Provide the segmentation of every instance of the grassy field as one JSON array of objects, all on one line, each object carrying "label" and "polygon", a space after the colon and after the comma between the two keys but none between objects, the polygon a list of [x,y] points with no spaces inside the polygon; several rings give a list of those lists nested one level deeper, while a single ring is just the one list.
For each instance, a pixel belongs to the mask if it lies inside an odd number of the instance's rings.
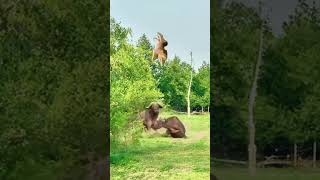
[{"label": "grassy field", "polygon": [[152,133],[144,134],[139,146],[133,146],[113,154],[111,154],[111,166],[110,168],[112,180],[128,180],[133,179],[144,180],[157,179],[192,180],[205,180],[210,178],[210,121],[209,114],[205,115],[194,115],[189,118],[183,114],[161,113],[161,117],[166,117],[174,115],[179,117],[180,120],[185,124],[187,139],[176,139],[163,136],[165,129]]},{"label": "grassy field", "polygon": [[313,170],[313,169],[304,169],[284,168],[263,168],[257,169],[257,173],[255,177],[250,177],[248,174],[248,169],[246,168],[234,167],[214,167],[214,172],[217,176],[219,180],[320,180],[320,170],[318,169]]}]

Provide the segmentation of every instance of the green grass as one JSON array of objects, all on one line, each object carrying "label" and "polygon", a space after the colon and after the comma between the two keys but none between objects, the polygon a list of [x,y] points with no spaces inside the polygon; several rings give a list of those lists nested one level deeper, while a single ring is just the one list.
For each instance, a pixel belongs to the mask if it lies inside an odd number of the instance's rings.
[{"label": "green grass", "polygon": [[185,114],[161,113],[161,117],[168,117],[174,115],[179,117],[186,127],[186,131],[187,139],[176,139],[163,136],[165,129],[157,130],[160,132],[144,133],[138,146],[130,146],[125,149],[111,154],[111,166],[110,168],[112,180],[124,180],[136,179],[140,180],[147,179],[157,179],[192,180],[205,180],[210,178],[210,121],[209,114],[203,115],[194,115],[189,118]]},{"label": "green grass", "polygon": [[214,173],[215,173],[219,180],[320,180],[320,173],[319,169],[304,169],[284,168],[261,168],[257,169],[257,171],[256,176],[252,177],[248,175],[248,170],[247,168],[235,167],[215,167],[214,169]]}]

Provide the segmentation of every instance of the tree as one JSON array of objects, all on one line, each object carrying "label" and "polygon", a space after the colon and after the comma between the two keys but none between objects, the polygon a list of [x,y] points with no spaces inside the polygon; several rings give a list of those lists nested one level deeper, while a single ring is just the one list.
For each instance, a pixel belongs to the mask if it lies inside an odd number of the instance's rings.
[{"label": "tree", "polygon": [[[82,179],[87,172],[82,170],[82,174],[78,178],[74,172],[78,172],[81,168],[80,157],[84,157],[93,152],[96,157],[105,157],[106,153],[100,149],[106,149],[105,122],[101,120],[106,116],[105,106],[106,100],[103,95],[106,91],[106,73],[107,39],[106,34],[109,22],[105,8],[105,2],[95,2],[91,0],[75,1],[68,1],[67,9],[65,2],[51,1],[18,1],[14,0],[6,3],[0,3],[0,20],[1,27],[0,39],[2,43],[0,47],[1,56],[0,65],[1,74],[0,79],[0,154],[2,158],[0,164],[0,179],[23,179],[27,177],[31,179],[64,178]],[[67,132],[64,135],[58,132]]]},{"label": "tree", "polygon": [[[266,57],[269,61],[265,64],[261,81],[261,92],[263,96],[268,96],[270,100],[269,103],[280,108],[290,114],[286,120],[284,119],[286,125],[282,128],[286,131],[290,140],[294,145],[294,161],[296,166],[297,162],[297,144],[310,141],[314,141],[314,146],[316,145],[315,136],[313,135],[306,138],[306,134],[313,134],[314,130],[308,125],[313,124],[314,119],[306,115],[308,111],[311,113],[311,107],[308,103],[315,92],[314,89],[319,82],[317,78],[319,75],[316,69],[319,67],[319,62],[314,60],[319,57],[316,51],[319,47],[318,43],[319,39],[319,26],[316,14],[319,13],[315,6],[311,7],[304,1],[299,1],[299,2],[294,14],[290,16],[289,22],[284,23],[284,33],[283,37],[278,39],[266,53]],[[277,79],[276,83],[273,79]],[[311,131],[307,131],[309,127]]]},{"label": "tree", "polygon": [[138,40],[137,45],[138,48],[141,48],[145,50],[152,50],[152,46],[149,40],[146,35],[147,34],[143,34]]},{"label": "tree", "polygon": [[190,101],[191,89],[193,76],[192,61],[192,52],[190,52],[191,62],[190,66],[191,65],[190,79],[188,87],[187,103],[187,109],[188,117],[192,116],[191,115],[190,110]]},{"label": "tree", "polygon": [[192,93],[191,97],[192,107],[199,106],[200,106],[202,111],[203,111],[204,107],[209,107],[210,95],[210,65],[205,62],[204,61],[202,65],[194,75],[192,86]]},{"label": "tree", "polygon": [[164,99],[165,103],[169,105],[174,109],[180,111],[185,111],[186,108],[187,110],[187,103],[186,99],[187,93],[186,89],[188,89],[188,84],[190,75],[191,67],[190,65],[186,63],[181,61],[180,58],[176,56],[173,60],[171,60],[167,61],[166,66],[160,67],[160,68],[158,72],[155,76],[155,78],[158,82],[158,86],[160,90],[164,95]]},{"label": "tree", "polygon": [[[259,96],[256,97],[253,104],[256,135],[255,142],[259,149],[257,156],[274,154],[274,148],[280,148],[284,149],[283,153],[293,153],[296,165],[299,145],[313,145],[314,162],[315,162],[319,135],[317,131],[318,122],[315,117],[318,112],[317,103],[319,78],[319,52],[319,10],[314,6],[310,6],[304,1],[299,1],[299,5],[289,20],[284,25],[284,34],[280,37],[274,37],[267,26],[263,26],[264,31],[263,36],[264,52],[262,56],[265,61],[261,67],[256,85]],[[247,138],[239,136],[236,140],[236,134],[244,133],[244,119],[250,116],[243,105],[247,103],[248,91],[254,78],[254,68],[257,64],[257,48],[261,33],[261,19],[254,10],[237,3],[231,3],[216,14],[212,37],[216,43],[213,45],[212,68],[211,82],[215,88],[213,90],[215,121],[212,125],[215,133],[213,135],[215,152],[216,156],[224,156],[239,159],[239,154],[244,152],[235,152],[231,149],[245,149]],[[312,150],[307,150],[307,155],[312,155]],[[230,132],[230,129],[237,129],[237,132]],[[229,145],[220,148],[224,143]],[[196,77],[193,82],[197,83]]]},{"label": "tree", "polygon": [[[247,131],[245,121],[248,117],[248,112],[245,106],[248,102],[248,90],[254,78],[254,69],[257,59],[257,46],[259,46],[259,41],[255,40],[260,36],[261,20],[254,9],[246,7],[242,4],[232,2],[224,9],[220,9],[219,13],[215,19],[217,23],[214,23],[212,38],[216,42],[213,46],[212,63],[212,68],[211,83],[214,87],[212,96],[214,101],[213,106],[215,112],[213,115],[216,122],[212,124],[211,128],[218,130],[218,128],[231,127],[229,126],[225,126],[223,121],[229,121],[224,115],[232,110],[235,120],[230,122],[231,126],[240,128],[239,132]],[[241,155],[243,157],[242,153],[248,154],[246,146],[248,145],[246,137],[239,137],[238,141],[235,144],[235,141],[229,142],[230,146],[223,150],[227,150],[230,153]],[[236,144],[244,151],[238,152],[230,152]],[[221,130],[222,131],[229,136],[233,138],[233,132],[228,132],[228,129]],[[212,136],[218,136],[216,133]],[[235,140],[231,138],[227,140]],[[225,151],[223,153],[227,154]]]},{"label": "tree", "polygon": [[146,60],[151,61],[152,57],[152,51],[153,49],[151,44],[149,40],[145,34],[144,34],[138,39],[137,46],[137,47],[143,49],[145,51],[144,54]]},{"label": "tree", "polygon": [[[260,67],[262,63],[263,43],[263,35],[264,31],[263,27],[263,23],[261,23],[260,37],[259,42],[259,49],[258,51],[259,53],[256,65],[255,73],[254,78],[252,85],[251,91],[250,92],[248,109],[249,113],[248,121],[249,135],[249,145],[248,149],[249,153],[249,170],[251,175],[254,175],[256,171],[256,153],[255,136],[255,132],[254,113],[254,109],[255,99],[257,95],[258,81],[260,69]],[[259,9],[261,15],[261,0],[260,3],[260,11]]]}]

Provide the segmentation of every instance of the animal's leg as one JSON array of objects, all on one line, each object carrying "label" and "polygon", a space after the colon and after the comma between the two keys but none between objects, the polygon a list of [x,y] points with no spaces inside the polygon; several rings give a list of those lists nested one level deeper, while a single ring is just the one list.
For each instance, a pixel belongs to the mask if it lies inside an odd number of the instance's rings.
[{"label": "animal's leg", "polygon": [[163,66],[165,62],[165,59],[163,57],[160,59],[160,63],[162,67]]},{"label": "animal's leg", "polygon": [[171,133],[178,133],[180,130],[172,128],[170,128]]},{"label": "animal's leg", "polygon": [[167,129],[166,132],[167,135],[170,135],[171,134],[169,129]]},{"label": "animal's leg", "polygon": [[154,50],[153,49],[152,60],[152,61],[157,59],[158,57],[158,55],[156,51]]},{"label": "animal's leg", "polygon": [[159,55],[159,61],[161,65],[164,65],[165,63],[166,58],[164,54],[162,53],[160,54]]},{"label": "animal's leg", "polygon": [[147,130],[151,130],[150,129],[152,125],[152,123],[149,119],[149,121],[147,121],[146,125],[147,123]]},{"label": "animal's leg", "polygon": [[156,129],[158,128],[158,124],[156,119],[154,122],[153,120],[153,128]]},{"label": "animal's leg", "polygon": [[154,58],[154,51],[152,54],[152,59],[151,59],[153,62]]}]

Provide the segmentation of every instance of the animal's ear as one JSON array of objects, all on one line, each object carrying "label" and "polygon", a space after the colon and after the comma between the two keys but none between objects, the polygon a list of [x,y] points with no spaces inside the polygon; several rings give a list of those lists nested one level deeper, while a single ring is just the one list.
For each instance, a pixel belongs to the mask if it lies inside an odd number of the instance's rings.
[{"label": "animal's ear", "polygon": [[153,103],[152,101],[146,108],[146,109],[150,109]]},{"label": "animal's ear", "polygon": [[163,105],[161,103],[157,103],[161,109],[162,107],[163,109]]}]

